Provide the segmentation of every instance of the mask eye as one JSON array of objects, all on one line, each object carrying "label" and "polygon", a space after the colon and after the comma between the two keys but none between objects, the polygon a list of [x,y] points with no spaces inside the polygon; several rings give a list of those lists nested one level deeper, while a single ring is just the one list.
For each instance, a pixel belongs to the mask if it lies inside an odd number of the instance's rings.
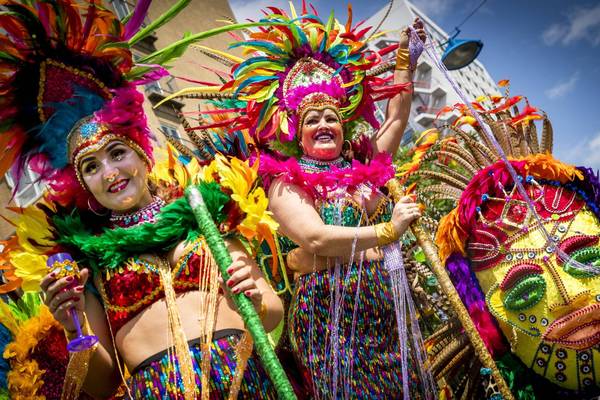
[{"label": "mask eye", "polygon": [[589,278],[600,275],[600,247],[588,247],[577,250],[570,254],[571,259],[583,264],[595,267],[596,271],[583,270],[578,268],[569,260],[563,264],[563,268],[565,272],[577,278]]},{"label": "mask eye", "polygon": [[[598,246],[599,240],[598,236],[594,235],[581,235],[572,236],[562,241],[559,246],[562,251],[570,257],[570,259],[563,259],[558,256],[558,261],[565,272],[576,278],[589,278],[600,275],[600,247]],[[573,261],[574,261],[597,268],[594,272],[577,268]]]},{"label": "mask eye", "polygon": [[515,311],[526,309],[534,306],[543,298],[546,288],[546,283],[543,277],[537,274],[533,274],[524,277],[518,281],[515,285],[505,291],[504,299],[502,301],[505,307],[510,310]]}]

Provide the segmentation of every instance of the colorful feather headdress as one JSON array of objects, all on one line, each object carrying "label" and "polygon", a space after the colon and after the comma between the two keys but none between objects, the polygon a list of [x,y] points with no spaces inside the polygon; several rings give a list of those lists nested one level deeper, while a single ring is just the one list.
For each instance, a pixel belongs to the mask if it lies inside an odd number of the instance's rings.
[{"label": "colorful feather headdress", "polygon": [[64,205],[75,203],[79,208],[87,207],[91,198],[78,182],[77,168],[72,167],[83,153],[97,150],[111,139],[118,138],[125,141],[145,159],[150,167],[152,163],[151,135],[142,107],[143,95],[136,90],[136,86],[158,79],[167,73],[161,66],[180,56],[190,43],[225,31],[236,29],[244,25],[233,25],[189,36],[138,60],[134,64],[131,48],[171,19],[191,1],[179,0],[164,14],[141,28],[152,0],[139,0],[134,11],[122,21],[112,12],[102,6],[98,0],[90,0],[82,4],[73,0],[32,1],[28,0],[9,0],[2,3],[3,12],[0,18],[0,94],[0,144],[5,151],[0,158],[0,175],[12,168],[13,174],[18,178],[26,166],[39,173],[49,184],[53,192],[53,199]]},{"label": "colorful feather headdress", "polygon": [[233,98],[247,102],[245,108],[223,111],[228,112],[236,111],[237,116],[220,122],[218,126],[228,126],[235,130],[247,130],[258,146],[263,148],[277,141],[285,146],[277,148],[292,155],[289,146],[297,145],[296,134],[303,115],[308,108],[332,107],[345,122],[361,119],[376,128],[380,125],[375,117],[375,102],[390,97],[407,88],[406,84],[389,85],[392,77],[380,78],[371,72],[382,63],[382,56],[396,49],[397,44],[376,52],[367,49],[365,35],[371,28],[360,28],[362,21],[353,27],[351,8],[346,25],[341,25],[331,14],[326,22],[320,19],[314,7],[310,13],[303,1],[302,12],[299,16],[292,5],[290,15],[277,7],[269,7],[263,18],[256,24],[264,24],[256,31],[250,32],[246,40],[240,38],[230,48],[241,48],[249,57],[245,59],[204,48],[200,49],[232,68],[226,84],[184,89],[171,97],[198,97],[217,96]]}]

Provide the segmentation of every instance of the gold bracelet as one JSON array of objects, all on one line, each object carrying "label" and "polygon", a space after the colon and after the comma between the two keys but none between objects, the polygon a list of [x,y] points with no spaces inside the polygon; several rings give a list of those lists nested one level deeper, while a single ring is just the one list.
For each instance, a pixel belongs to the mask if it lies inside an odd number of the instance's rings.
[{"label": "gold bracelet", "polygon": [[267,312],[267,308],[264,302],[261,299],[260,310],[258,313],[258,315],[261,321],[262,321],[264,317],[265,317]]},{"label": "gold bracelet", "polygon": [[383,246],[398,240],[400,236],[396,230],[392,222],[384,222],[386,223],[381,223],[374,225],[377,241],[378,246]]},{"label": "gold bracelet", "polygon": [[409,49],[399,48],[397,52],[395,70],[411,70],[410,65],[410,60]]}]

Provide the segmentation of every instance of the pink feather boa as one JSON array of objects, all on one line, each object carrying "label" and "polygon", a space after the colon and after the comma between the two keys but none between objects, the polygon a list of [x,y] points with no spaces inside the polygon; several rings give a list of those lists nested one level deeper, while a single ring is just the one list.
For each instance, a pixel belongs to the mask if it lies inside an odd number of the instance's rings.
[{"label": "pink feather boa", "polygon": [[278,178],[287,183],[300,187],[314,199],[319,198],[325,198],[329,192],[342,188],[353,192],[360,184],[365,184],[374,189],[384,186],[395,174],[391,157],[388,153],[378,153],[368,165],[363,164],[353,159],[351,166],[347,168],[338,168],[334,166],[327,171],[312,173],[304,171],[296,158],[290,158],[284,161],[280,161],[268,155],[260,156],[259,172],[263,177],[265,188],[269,189],[273,179]]}]

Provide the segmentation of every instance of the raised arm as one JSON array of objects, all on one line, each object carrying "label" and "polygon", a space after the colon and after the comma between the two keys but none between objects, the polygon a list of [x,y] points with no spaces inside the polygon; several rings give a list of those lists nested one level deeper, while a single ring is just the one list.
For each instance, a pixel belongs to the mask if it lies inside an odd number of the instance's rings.
[{"label": "raised arm", "polygon": [[[361,227],[345,227],[325,224],[315,209],[312,201],[306,193],[296,186],[276,179],[269,190],[269,207],[280,226],[280,232],[288,237],[298,245],[312,254],[329,257],[346,256],[352,251],[353,240],[357,239],[355,251],[360,251],[378,246],[381,242],[383,224]],[[419,206],[407,197],[395,206],[391,222],[395,238],[405,232],[410,222],[420,216]]]},{"label": "raised arm", "polygon": [[[375,153],[384,152],[384,151],[394,155],[398,149],[409,118],[412,101],[413,91],[413,87],[409,86],[407,90],[401,92],[389,100],[386,112],[386,117],[381,127],[372,140],[373,149]],[[399,84],[412,82],[414,72],[409,65],[403,65],[398,61],[394,73],[394,84]],[[406,28],[401,34],[399,44],[399,58],[402,58],[401,53],[406,53],[408,48],[409,40],[409,28]],[[426,38],[423,28],[423,23],[418,18],[414,21],[413,26],[422,41]],[[412,61],[416,66],[416,60]]]}]

